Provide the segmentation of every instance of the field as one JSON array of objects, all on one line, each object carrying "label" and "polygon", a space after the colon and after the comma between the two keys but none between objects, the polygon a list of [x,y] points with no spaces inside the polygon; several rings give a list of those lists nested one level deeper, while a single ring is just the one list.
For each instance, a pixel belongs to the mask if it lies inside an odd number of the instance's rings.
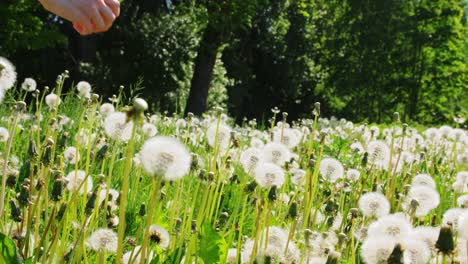
[{"label": "field", "polygon": [[0,105],[0,172],[2,183],[0,202],[0,250],[2,263],[325,263],[468,263],[468,135],[466,130],[447,126],[416,129],[400,122],[397,112],[392,123],[376,125],[357,124],[341,119],[321,117],[319,102],[309,119],[290,121],[286,113],[273,109],[274,117],[261,127],[254,119],[238,127],[220,108],[201,118],[190,115],[186,118],[149,112],[147,101],[141,98],[127,98],[120,93],[109,99],[94,94],[89,83],[80,82],[68,93],[62,93],[67,73],[63,73],[52,87],[37,89],[32,80],[11,90],[0,85],[0,97],[5,97]]}]

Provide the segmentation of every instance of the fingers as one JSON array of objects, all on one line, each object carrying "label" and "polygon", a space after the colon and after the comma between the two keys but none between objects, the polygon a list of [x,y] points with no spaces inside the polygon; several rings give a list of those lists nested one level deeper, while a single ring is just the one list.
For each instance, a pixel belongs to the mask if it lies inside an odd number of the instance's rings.
[{"label": "fingers", "polygon": [[115,0],[104,0],[104,2],[112,11],[116,18],[117,17],[120,15],[120,5],[119,1]]},{"label": "fingers", "polygon": [[93,27],[91,22],[87,16],[82,11],[78,10],[77,10],[73,13],[74,17],[70,20],[74,22],[74,28],[82,35],[87,35],[92,33],[93,31]]},{"label": "fingers", "polygon": [[102,16],[101,15],[100,10],[99,10],[96,8],[92,8],[90,11],[90,16],[91,20],[95,25],[95,31],[98,32],[102,32],[106,30],[107,28],[107,27]]},{"label": "fingers", "polygon": [[116,17],[112,11],[108,6],[104,6],[100,11],[100,13],[102,16],[104,20],[106,28],[104,29],[107,30],[111,27],[111,26]]}]

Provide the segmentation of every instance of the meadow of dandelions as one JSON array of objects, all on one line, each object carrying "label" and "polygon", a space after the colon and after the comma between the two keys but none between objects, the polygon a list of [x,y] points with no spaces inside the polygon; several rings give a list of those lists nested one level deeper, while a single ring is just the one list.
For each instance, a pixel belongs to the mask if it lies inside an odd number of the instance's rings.
[{"label": "meadow of dandelions", "polygon": [[274,118],[261,127],[254,119],[236,126],[228,116],[217,110],[203,117],[154,114],[149,111],[147,102],[141,98],[125,98],[120,87],[112,98],[100,98],[88,82],[79,82],[65,93],[63,87],[68,73],[61,74],[51,87],[38,87],[33,79],[17,80],[14,65],[0,57],[0,263],[321,263],[468,263],[468,133],[455,125],[416,129],[400,122],[397,112],[392,123],[373,126],[320,117],[320,104],[316,104],[310,119],[289,122],[287,114],[272,108]]}]

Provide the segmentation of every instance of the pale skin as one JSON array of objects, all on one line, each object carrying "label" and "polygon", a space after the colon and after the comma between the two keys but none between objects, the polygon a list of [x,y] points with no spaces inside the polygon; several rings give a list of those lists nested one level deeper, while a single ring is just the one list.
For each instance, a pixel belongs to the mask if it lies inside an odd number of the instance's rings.
[{"label": "pale skin", "polygon": [[120,6],[119,1],[115,0],[39,0],[40,3],[49,11],[73,23],[74,28],[82,35],[87,35],[95,33],[107,31],[111,26],[120,13]]}]

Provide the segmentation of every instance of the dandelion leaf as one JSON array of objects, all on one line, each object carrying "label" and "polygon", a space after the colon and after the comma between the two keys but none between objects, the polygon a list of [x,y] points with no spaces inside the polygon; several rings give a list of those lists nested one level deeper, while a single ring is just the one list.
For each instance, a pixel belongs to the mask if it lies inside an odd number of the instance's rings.
[{"label": "dandelion leaf", "polygon": [[227,245],[223,237],[217,233],[213,227],[208,223],[203,225],[201,231],[201,235],[199,244],[198,255],[200,257],[203,259],[204,263],[224,263],[226,258],[227,252]]},{"label": "dandelion leaf", "polygon": [[0,257],[3,262],[3,263],[16,264],[22,264],[23,260],[19,254],[18,255],[17,249],[15,244],[12,240],[2,233],[0,233],[0,253],[1,251]]}]

